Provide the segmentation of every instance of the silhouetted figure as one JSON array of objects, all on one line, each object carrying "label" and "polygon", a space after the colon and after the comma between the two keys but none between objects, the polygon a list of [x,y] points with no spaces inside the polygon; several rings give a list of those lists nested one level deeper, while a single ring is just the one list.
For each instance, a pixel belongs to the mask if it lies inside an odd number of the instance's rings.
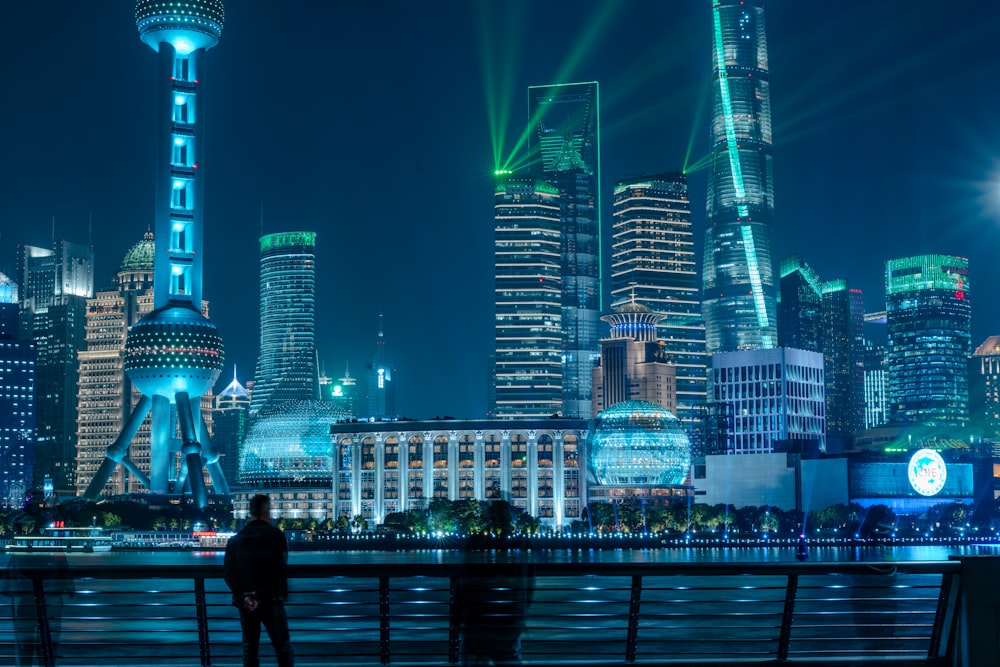
[{"label": "silhouetted figure", "polygon": [[[522,666],[521,647],[521,635],[525,626],[528,607],[532,598],[534,586],[534,574],[526,548],[526,543],[504,538],[472,537],[469,541],[466,565],[458,588],[458,603],[461,638],[461,659],[464,667],[486,667],[492,663],[498,667]],[[495,501],[487,514],[491,520],[500,519],[511,516],[506,501]]]},{"label": "silhouetted figure", "polygon": [[271,525],[270,505],[268,495],[255,495],[250,502],[251,521],[228,542],[224,560],[224,577],[232,593],[234,606],[238,607],[242,632],[243,667],[259,667],[259,648],[261,624],[267,632],[277,656],[279,667],[294,667],[294,656],[290,641],[287,617],[284,606],[288,594],[287,571],[287,543],[284,533]]},{"label": "silhouetted figure", "polygon": [[[75,595],[75,587],[66,556],[62,554],[43,555],[39,554],[25,555],[15,554],[10,556],[4,578],[2,592],[11,599],[11,616],[15,636],[16,666],[54,665],[56,650],[61,632],[61,625],[64,597]],[[51,654],[47,661],[43,648],[44,640],[40,622],[39,603],[44,604],[44,611],[48,624]],[[33,570],[43,580],[44,602],[36,599],[32,578],[27,569]]]}]

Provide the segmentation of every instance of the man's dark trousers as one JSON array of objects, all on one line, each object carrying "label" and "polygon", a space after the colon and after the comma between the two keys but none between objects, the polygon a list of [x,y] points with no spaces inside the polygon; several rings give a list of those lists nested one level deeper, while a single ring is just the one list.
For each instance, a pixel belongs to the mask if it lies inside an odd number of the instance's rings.
[{"label": "man's dark trousers", "polygon": [[242,632],[243,667],[259,667],[259,649],[261,628],[262,624],[270,639],[277,657],[279,667],[294,667],[294,656],[290,641],[287,617],[283,603],[279,600],[261,604],[256,610],[251,612],[241,608],[239,612]]}]

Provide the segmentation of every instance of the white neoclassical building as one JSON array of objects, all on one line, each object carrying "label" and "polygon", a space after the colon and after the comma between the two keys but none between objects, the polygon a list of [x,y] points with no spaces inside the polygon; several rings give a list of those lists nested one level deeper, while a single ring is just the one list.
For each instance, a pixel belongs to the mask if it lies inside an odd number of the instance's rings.
[{"label": "white neoclassical building", "polygon": [[581,518],[586,496],[585,450],[589,424],[587,420],[556,418],[516,420],[433,420],[332,424],[331,431],[334,459],[334,515],[361,516],[380,524],[388,514],[426,507],[433,498],[453,500],[503,498],[552,526],[563,526]]}]

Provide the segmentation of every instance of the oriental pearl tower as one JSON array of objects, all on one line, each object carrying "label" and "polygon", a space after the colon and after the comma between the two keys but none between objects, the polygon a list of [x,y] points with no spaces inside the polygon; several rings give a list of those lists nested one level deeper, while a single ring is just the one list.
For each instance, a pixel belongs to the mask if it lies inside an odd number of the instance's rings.
[{"label": "oriental pearl tower", "polygon": [[[222,0],[137,0],[135,17],[141,40],[157,52],[156,144],[154,294],[154,308],[128,331],[124,352],[124,367],[131,383],[143,394],[114,442],[107,448],[106,457],[84,495],[95,500],[117,465],[122,464],[155,494],[189,494],[200,509],[207,505],[203,466],[208,470],[216,493],[229,494],[216,451],[209,443],[206,426],[200,416],[200,398],[219,378],[223,360],[223,342],[215,326],[202,314],[203,172],[201,161],[204,128],[203,71],[206,51],[218,43],[225,18]],[[151,411],[150,475],[147,479],[128,456],[128,446],[145,417]]]}]

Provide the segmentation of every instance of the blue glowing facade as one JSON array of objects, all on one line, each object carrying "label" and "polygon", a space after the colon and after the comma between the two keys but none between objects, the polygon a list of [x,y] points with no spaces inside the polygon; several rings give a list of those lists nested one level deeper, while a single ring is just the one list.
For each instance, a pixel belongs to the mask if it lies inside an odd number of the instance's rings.
[{"label": "blue glowing facade", "polygon": [[562,406],[558,412],[567,417],[588,418],[591,410],[591,370],[597,360],[602,309],[601,271],[600,144],[599,91],[597,81],[554,85],[533,86],[529,88],[530,155],[534,161],[533,175],[548,181],[559,193],[561,226],[560,247],[561,262]]},{"label": "blue glowing facade", "polygon": [[260,345],[250,409],[251,418],[286,401],[315,400],[319,398],[319,377],[315,338],[315,252],[316,234],[312,232],[287,232],[266,235],[260,238]]},{"label": "blue glowing facade", "polygon": [[317,400],[285,401],[255,418],[240,452],[239,479],[243,486],[252,488],[295,487],[307,488],[318,487],[332,488],[334,478],[333,449],[330,433],[331,426],[348,418],[347,413],[329,402]]},{"label": "blue glowing facade", "polygon": [[220,375],[224,347],[216,329],[201,312],[202,302],[204,168],[202,150],[204,134],[202,70],[206,51],[218,44],[225,18],[222,0],[137,0],[135,18],[141,40],[158,54],[154,231],[156,242],[154,262],[154,309],[132,327],[125,342],[124,368],[142,396],[116,440],[108,447],[107,456],[84,495],[96,498],[116,466],[126,459],[129,444],[146,413],[151,412],[151,427],[149,491],[161,494],[190,492],[199,508],[208,504],[202,472],[202,460],[206,465],[216,492],[229,493],[217,452],[208,440],[206,424],[200,415],[200,396],[211,388]]},{"label": "blue glowing facade", "polygon": [[383,316],[380,312],[379,319],[379,329],[376,341],[376,352],[373,360],[368,367],[368,385],[367,406],[369,420],[380,421],[397,418],[395,402],[395,370],[387,360],[386,353],[386,343],[383,324]]},{"label": "blue glowing facade", "polygon": [[681,486],[689,477],[692,457],[690,441],[678,419],[663,407],[644,401],[623,401],[599,413],[594,423],[589,452],[589,469],[598,484],[604,486]]},{"label": "blue glowing facade", "polygon": [[33,342],[17,340],[0,340],[0,508],[21,508],[32,485],[32,472],[35,458],[36,400],[36,351]]},{"label": "blue glowing facade", "polygon": [[771,232],[773,207],[772,136],[767,49],[763,3],[758,0],[714,0],[713,7],[714,106],[711,130],[712,158],[707,200],[708,226],[706,231],[703,276],[703,309],[708,353],[777,346],[776,308],[771,251]]},{"label": "blue glowing facade", "polygon": [[890,421],[941,426],[963,427],[969,422],[968,358],[971,353],[971,319],[969,267],[967,258],[943,255],[924,255],[888,261],[886,267],[886,297],[888,340],[888,373],[890,400]]}]

